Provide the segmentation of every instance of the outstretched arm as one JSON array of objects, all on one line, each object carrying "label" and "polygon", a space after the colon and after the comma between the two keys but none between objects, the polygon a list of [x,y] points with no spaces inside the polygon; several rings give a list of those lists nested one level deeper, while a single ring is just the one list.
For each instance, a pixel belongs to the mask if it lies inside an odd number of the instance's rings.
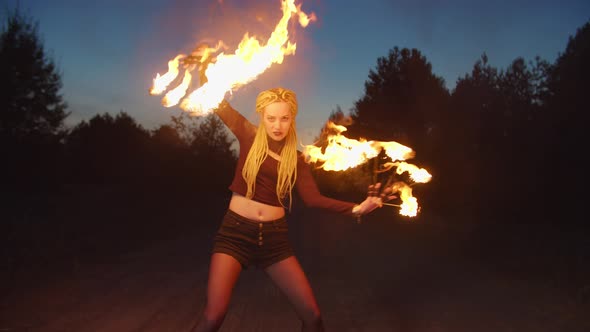
[{"label": "outstretched arm", "polygon": [[338,200],[324,196],[320,192],[311,173],[310,166],[304,162],[301,156],[298,162],[298,167],[296,188],[306,206],[317,208],[321,208],[346,215],[359,217],[372,211],[378,207],[382,207],[382,202],[388,200],[395,198],[395,196],[391,195],[391,190],[385,190],[379,195],[380,184],[369,186],[369,195],[364,201],[358,204]]}]

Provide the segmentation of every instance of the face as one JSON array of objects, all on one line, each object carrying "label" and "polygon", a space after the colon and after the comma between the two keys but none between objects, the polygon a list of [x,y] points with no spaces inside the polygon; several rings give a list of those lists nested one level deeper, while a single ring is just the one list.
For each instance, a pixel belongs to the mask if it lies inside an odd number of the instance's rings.
[{"label": "face", "polygon": [[275,141],[281,141],[287,136],[292,122],[293,121],[291,112],[289,106],[286,102],[276,102],[266,106],[263,111],[263,115],[262,116],[267,135]]}]

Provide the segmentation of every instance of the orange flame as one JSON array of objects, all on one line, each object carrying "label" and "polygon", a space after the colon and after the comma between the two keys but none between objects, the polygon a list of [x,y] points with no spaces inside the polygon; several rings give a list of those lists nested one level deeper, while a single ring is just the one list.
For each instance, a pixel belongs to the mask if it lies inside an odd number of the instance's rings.
[{"label": "orange flame", "polygon": [[[281,5],[283,15],[270,36],[266,44],[262,43],[254,37],[250,37],[248,33],[245,34],[237,49],[231,54],[220,53],[216,57],[212,55],[217,51],[222,42],[218,45],[217,49],[209,49],[201,55],[201,64],[206,58],[211,57],[210,62],[205,68],[199,68],[206,75],[206,82],[186,97],[180,101],[185,95],[191,80],[188,71],[193,70],[195,66],[188,68],[182,83],[178,88],[171,91],[162,101],[164,106],[169,107],[179,104],[183,110],[198,115],[206,114],[219,105],[226,93],[234,90],[254,80],[274,63],[281,64],[286,55],[295,54],[296,44],[289,41],[288,23],[294,15],[297,15],[300,25],[304,27],[316,19],[315,13],[308,15],[301,10],[300,5],[295,5],[293,0],[282,0]],[[159,74],[154,81],[154,87],[150,90],[150,94],[157,94],[162,93],[178,74],[178,61],[185,56],[180,55],[169,62],[169,72],[161,78]]]},{"label": "orange flame", "polygon": [[308,162],[315,163],[319,161],[324,163],[319,167],[329,171],[341,171],[358,166],[377,156],[383,148],[387,154],[393,161],[411,159],[415,155],[412,149],[394,141],[388,142],[358,140],[350,139],[340,134],[348,129],[343,126],[337,125],[329,120],[327,127],[336,131],[336,135],[328,135],[328,145],[323,153],[322,148],[314,145],[306,145],[304,153]]},{"label": "orange flame", "polygon": [[178,68],[180,59],[184,58],[186,55],[179,54],[173,59],[168,62],[168,72],[162,76],[158,73],[156,77],[153,81],[153,85],[148,92],[152,95],[156,95],[160,94],[167,89],[168,85],[178,76],[179,70]]},{"label": "orange flame", "polygon": [[402,202],[399,213],[402,215],[410,217],[414,217],[418,214],[419,208],[418,203],[416,197],[412,197],[412,188],[404,182],[397,182],[392,185],[393,192],[398,192]]},{"label": "orange flame", "polygon": [[[384,170],[378,171],[381,172],[387,171],[396,166],[395,172],[400,175],[406,172],[409,174],[410,179],[416,183],[425,183],[430,181],[432,177],[427,170],[403,161],[413,158],[415,154],[413,150],[408,147],[393,141],[388,142],[357,140],[347,138],[340,134],[348,129],[343,126],[337,125],[330,121],[325,126],[336,133],[327,137],[328,143],[323,153],[321,147],[313,145],[306,145],[303,152],[308,162],[313,163],[319,162],[323,163],[318,167],[328,171],[341,171],[358,166],[377,156],[383,148],[386,155],[391,158],[394,162],[388,162],[383,165]],[[416,198],[412,196],[412,190],[411,186],[402,181],[394,183],[391,188],[393,193],[398,193],[402,201],[399,214],[412,217],[416,216],[419,209],[418,203]]]},{"label": "orange flame", "polygon": [[400,175],[404,173],[404,172],[408,172],[410,177],[414,182],[419,183],[426,183],[431,180],[432,176],[426,169],[420,168],[415,165],[404,162],[389,162],[384,164],[384,168],[388,169],[395,166],[396,168],[396,173]]}]

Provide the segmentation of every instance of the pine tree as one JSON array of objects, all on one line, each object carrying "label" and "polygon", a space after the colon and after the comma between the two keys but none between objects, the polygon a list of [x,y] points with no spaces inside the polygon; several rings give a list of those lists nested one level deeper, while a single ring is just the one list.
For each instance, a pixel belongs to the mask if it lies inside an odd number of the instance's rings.
[{"label": "pine tree", "polygon": [[8,14],[0,32],[0,77],[2,77],[4,88],[0,90],[0,137],[13,141],[31,140],[31,138],[52,136],[56,134],[62,129],[64,120],[67,116],[65,103],[60,92],[62,86],[61,77],[53,61],[47,57],[43,44],[39,37],[38,30],[38,24],[28,17],[22,14],[18,8]]}]

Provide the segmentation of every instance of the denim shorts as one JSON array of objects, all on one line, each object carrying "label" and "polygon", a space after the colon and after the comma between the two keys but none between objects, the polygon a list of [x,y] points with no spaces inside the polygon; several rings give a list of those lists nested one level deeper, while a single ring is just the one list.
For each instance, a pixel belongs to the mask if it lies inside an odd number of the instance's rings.
[{"label": "denim shorts", "polygon": [[265,222],[259,222],[244,217],[230,210],[228,210],[223,219],[220,227],[214,239],[213,253],[224,253],[233,257],[246,269],[250,266],[254,266],[263,269],[271,265],[294,255],[294,252],[290,244],[288,236],[288,225],[285,217],[271,221]]}]

